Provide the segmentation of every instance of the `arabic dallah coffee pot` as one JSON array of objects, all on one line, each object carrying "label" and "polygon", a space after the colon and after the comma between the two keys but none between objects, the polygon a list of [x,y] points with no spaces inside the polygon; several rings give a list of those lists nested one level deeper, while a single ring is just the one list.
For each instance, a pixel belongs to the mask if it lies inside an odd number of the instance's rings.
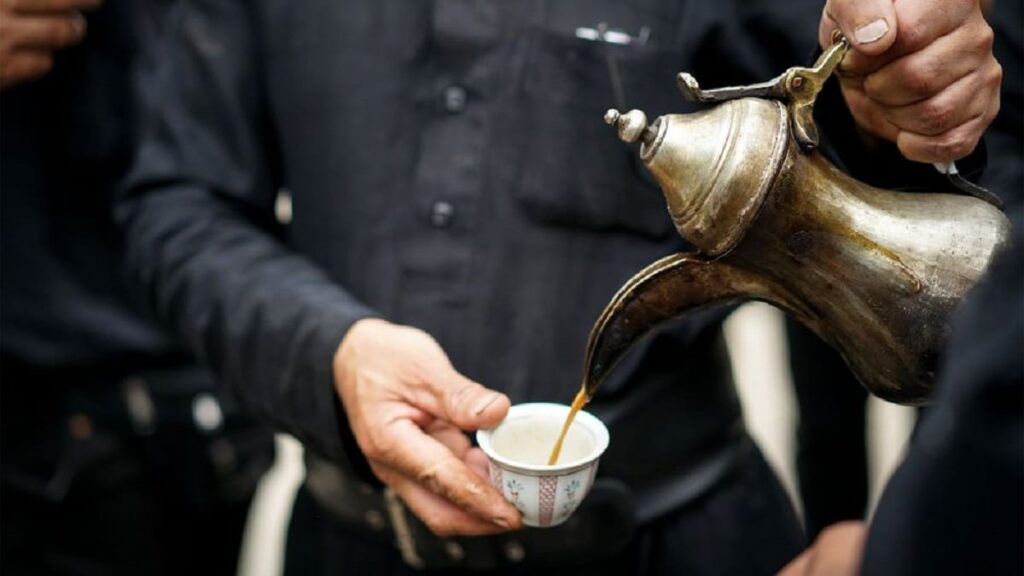
[{"label": "arabic dallah coffee pot", "polygon": [[936,362],[948,333],[951,312],[1008,240],[1009,223],[999,208],[975,196],[942,193],[899,193],[869,186],[841,172],[816,150],[817,134],[811,114],[815,97],[847,48],[843,40],[822,54],[814,68],[792,68],[775,80],[756,86],[703,91],[690,75],[679,74],[679,86],[690,99],[718,104],[697,113],[664,115],[649,124],[643,113],[609,111],[605,119],[625,142],[640,142],[640,157],[663,191],[674,227],[697,251],[670,255],[641,270],[619,290],[594,325],[585,356],[584,387],[591,396],[619,359],[645,335],[702,307],[746,300],[763,300],[792,315],[839,351],[862,384],[881,399],[914,405],[926,401],[935,378]]}]

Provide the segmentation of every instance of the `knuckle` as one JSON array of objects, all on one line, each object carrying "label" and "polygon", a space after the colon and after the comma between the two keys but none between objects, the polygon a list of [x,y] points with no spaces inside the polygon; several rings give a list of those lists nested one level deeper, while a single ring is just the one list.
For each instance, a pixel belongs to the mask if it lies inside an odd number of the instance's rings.
[{"label": "knuckle", "polygon": [[975,13],[980,16],[980,10],[978,10],[979,0],[953,0],[946,2],[945,7],[948,12],[961,22],[967,21],[974,17]]},{"label": "knuckle", "polygon": [[966,138],[957,139],[951,146],[951,151],[955,156],[958,159],[965,157],[972,153],[978,141],[978,137],[964,137]]},{"label": "knuckle", "polygon": [[879,58],[868,56],[857,52],[849,51],[837,68],[838,74],[841,78],[844,77],[852,79],[863,78],[878,70],[882,62]]},{"label": "knuckle", "polygon": [[986,53],[991,53],[994,46],[995,38],[994,30],[986,23],[983,20],[976,38],[979,47]]},{"label": "knuckle", "polygon": [[916,68],[909,68],[903,71],[902,78],[902,82],[905,90],[917,97],[922,97],[930,95],[934,92],[934,76],[925,70]]},{"label": "knuckle", "polygon": [[462,385],[451,392],[448,396],[448,400],[450,408],[456,411],[466,408],[467,403],[471,401],[477,393],[482,387],[477,383],[467,382]]},{"label": "knuckle", "polygon": [[899,21],[898,36],[898,43],[906,50],[915,50],[920,48],[927,44],[929,31],[925,22],[904,19]]},{"label": "knuckle", "polygon": [[71,45],[79,41],[84,35],[85,20],[80,15],[73,15],[61,19],[51,24],[47,39],[55,46],[66,46]]},{"label": "knuckle", "polygon": [[379,453],[376,443],[370,440],[360,440],[358,443],[363,454],[368,460],[373,461],[380,460]]},{"label": "knuckle", "polygon": [[382,435],[378,434],[368,434],[360,445],[365,455],[370,460],[387,462],[393,460],[395,448],[394,442]]},{"label": "knuckle", "polygon": [[72,29],[70,23],[61,21],[56,21],[48,24],[42,32],[43,39],[46,44],[52,46],[58,46],[67,42],[71,35]]},{"label": "knuckle", "polygon": [[877,73],[868,75],[864,80],[863,85],[864,92],[867,97],[873,100],[879,100],[885,93],[883,86],[883,78]]},{"label": "knuckle", "polygon": [[989,81],[991,85],[997,87],[1001,86],[1004,74],[1003,68],[998,62],[993,59],[991,69]]},{"label": "knuckle", "polygon": [[990,108],[983,116],[983,122],[986,127],[997,117],[1001,109],[1001,102],[999,98],[996,98],[993,104]]},{"label": "knuckle", "polygon": [[945,161],[952,161],[957,160],[966,156],[973,150],[976,140],[965,137],[958,137],[941,138],[933,142],[932,149],[935,157]]},{"label": "knuckle", "polygon": [[416,478],[419,483],[425,486],[434,493],[441,493],[443,487],[440,480],[437,466],[432,466],[417,473]]},{"label": "knuckle", "polygon": [[70,44],[78,41],[81,37],[83,33],[82,28],[84,20],[80,17],[76,16],[68,18],[63,22],[61,34],[62,36],[61,40],[63,44]]},{"label": "knuckle", "polygon": [[927,133],[940,133],[945,131],[949,126],[953,118],[955,111],[951,105],[944,103],[926,102],[922,106],[919,118],[920,128]]}]

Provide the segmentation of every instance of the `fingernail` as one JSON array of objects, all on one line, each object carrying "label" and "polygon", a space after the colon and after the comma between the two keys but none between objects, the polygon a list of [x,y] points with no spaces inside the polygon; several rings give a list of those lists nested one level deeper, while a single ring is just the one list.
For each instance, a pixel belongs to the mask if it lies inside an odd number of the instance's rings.
[{"label": "fingernail", "polygon": [[70,24],[73,34],[76,38],[81,36],[84,34],[86,27],[86,19],[81,13],[75,13],[70,20]]},{"label": "fingernail", "polygon": [[511,525],[506,519],[499,517],[495,517],[497,518],[493,518],[493,522],[500,527],[507,530],[511,529]]},{"label": "fingernail", "polygon": [[483,413],[488,407],[498,399],[499,395],[498,393],[493,393],[486,397],[477,403],[474,409],[475,415],[479,415]]},{"label": "fingernail", "polygon": [[854,33],[855,39],[858,44],[870,44],[880,39],[888,32],[889,28],[887,22],[883,19],[877,19],[856,29]]}]

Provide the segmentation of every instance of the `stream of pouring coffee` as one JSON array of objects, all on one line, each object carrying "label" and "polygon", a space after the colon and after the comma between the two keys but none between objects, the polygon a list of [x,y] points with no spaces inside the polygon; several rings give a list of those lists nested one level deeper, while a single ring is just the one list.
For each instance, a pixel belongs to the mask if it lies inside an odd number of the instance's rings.
[{"label": "stream of pouring coffee", "polygon": [[587,395],[586,386],[584,385],[577,394],[573,401],[569,412],[548,460],[548,465],[554,465],[557,461],[560,454],[565,437],[576,415],[579,411],[587,402]]}]

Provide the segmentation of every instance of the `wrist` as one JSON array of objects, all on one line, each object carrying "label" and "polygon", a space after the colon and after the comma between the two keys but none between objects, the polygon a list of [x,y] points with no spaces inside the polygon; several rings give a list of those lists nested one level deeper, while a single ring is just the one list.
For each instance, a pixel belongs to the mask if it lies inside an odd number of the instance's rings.
[{"label": "wrist", "polygon": [[364,349],[366,342],[376,339],[383,329],[392,326],[391,322],[375,317],[368,317],[355,321],[345,333],[335,351],[332,362],[336,386],[341,384],[339,376],[344,373],[346,367],[355,361],[360,355],[360,350]]}]

